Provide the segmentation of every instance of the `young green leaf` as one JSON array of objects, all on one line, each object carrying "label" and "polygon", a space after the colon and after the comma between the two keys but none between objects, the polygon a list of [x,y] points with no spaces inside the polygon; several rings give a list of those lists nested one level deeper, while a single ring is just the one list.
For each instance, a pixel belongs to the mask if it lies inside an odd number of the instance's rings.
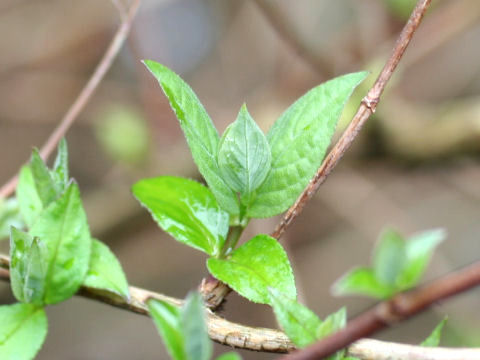
[{"label": "young green leaf", "polygon": [[34,358],[44,342],[47,332],[47,319],[44,310],[31,304],[15,304],[13,305],[6,305],[0,306],[0,359],[30,360]]},{"label": "young green leaf", "polygon": [[321,322],[317,315],[309,309],[295,300],[287,297],[275,289],[269,287],[270,304],[272,305],[276,318],[278,322],[289,338],[297,347],[302,348],[309,345],[317,340],[317,332]]},{"label": "young green leaf", "polygon": [[119,261],[107,246],[101,242],[93,238],[89,268],[86,276],[83,282],[84,286],[101,290],[106,290],[114,293],[123,298],[128,300],[130,296],[128,283]]},{"label": "young green leaf", "polygon": [[170,356],[175,360],[186,360],[188,359],[185,351],[184,336],[182,332],[180,321],[180,309],[166,302],[154,299],[152,299],[147,302],[149,312],[164,342]]},{"label": "young green leaf", "polygon": [[436,247],[445,239],[446,235],[445,231],[441,229],[435,229],[416,234],[410,237],[406,243],[406,264],[398,280],[398,285],[402,290],[411,288],[418,283],[425,270]]},{"label": "young green leaf", "polygon": [[78,187],[75,183],[71,183],[65,192],[45,209],[30,230],[30,235],[39,238],[46,246],[41,252],[46,265],[45,276],[45,291],[43,304],[53,304],[64,300],[70,297],[78,290],[84,279],[89,265],[91,245],[91,240],[86,217],[82,204]]},{"label": "young green leaf", "polygon": [[[345,327],[346,323],[346,309],[343,307],[335,313],[330,314],[320,325],[317,330],[317,339],[321,339],[326,337],[336,332]],[[345,354],[345,350],[340,350],[326,359],[330,360],[342,360]]]},{"label": "young green leaf", "polygon": [[68,152],[67,143],[64,137],[59,142],[57,150],[57,154],[51,174],[54,179],[58,189],[61,191],[64,191],[68,185],[69,180],[68,159]]},{"label": "young green leaf", "polygon": [[247,213],[251,217],[263,218],[276,215],[284,211],[294,202],[313,176],[322,162],[335,130],[338,119],[346,102],[357,85],[367,77],[367,72],[361,72],[344,75],[329,81],[309,91],[292,105],[287,110],[274,124],[267,135],[272,155],[271,169],[265,180],[257,190],[255,199]]},{"label": "young green leaf", "polygon": [[217,256],[221,251],[228,231],[229,217],[227,213],[220,208],[215,198],[208,188],[192,180],[176,177],[165,176],[138,181],[133,187],[133,193],[142,205],[146,207],[160,227],[179,241],[199,250],[203,251],[212,256]]},{"label": "young green leaf", "polygon": [[430,347],[435,347],[439,346],[443,328],[446,323],[447,319],[447,317],[445,317],[435,328],[429,336],[420,344],[421,346]]},{"label": "young green leaf", "polygon": [[290,298],[296,299],[296,291],[293,273],[286,253],[279,243],[273,238],[267,235],[259,234],[232,252],[230,257],[226,259],[209,258],[207,262],[207,266],[211,274],[216,278],[227,284],[239,294],[256,303],[271,304],[268,288],[272,288],[276,289]]},{"label": "young green leaf", "polygon": [[40,198],[36,187],[34,178],[30,166],[26,165],[21,168],[19,175],[19,181],[16,190],[16,196],[18,200],[20,212],[26,224],[29,228],[32,226],[43,210],[44,206]]},{"label": "young green leaf", "polygon": [[45,265],[43,255],[45,245],[37,238],[32,237],[27,233],[23,232],[12,227],[10,239],[10,255],[11,259],[10,270],[11,287],[14,295],[20,302],[31,303],[38,305],[43,305],[43,299],[45,291]]},{"label": "young green leaf", "polygon": [[0,241],[9,237],[10,233],[10,227],[13,226],[19,228],[24,227],[24,223],[21,215],[19,209],[19,205],[17,199],[14,197],[7,199],[0,199]]},{"label": "young green leaf", "polygon": [[375,276],[372,269],[360,267],[353,269],[339,279],[332,287],[332,292],[335,296],[339,296],[353,294],[358,294],[380,299],[384,299],[390,297],[395,290],[390,286],[380,283]]},{"label": "young green leaf", "polygon": [[41,200],[44,208],[47,206],[56,199],[58,195],[59,189],[53,178],[52,174],[39,154],[38,150],[34,149],[32,155],[30,163],[30,167],[32,172],[33,178],[38,195]]},{"label": "young green leaf", "polygon": [[182,331],[184,337],[185,351],[188,359],[193,360],[209,360],[212,354],[212,344],[208,336],[205,318],[205,312],[201,296],[198,292],[193,292],[188,295],[180,313],[180,320]]},{"label": "young green leaf", "polygon": [[241,201],[248,206],[253,192],[262,184],[270,169],[271,157],[269,145],[263,133],[250,115],[245,105],[243,105],[239,113],[236,121],[229,126],[223,135],[220,141],[218,156],[218,164],[224,180],[235,192],[240,193]]},{"label": "young green leaf", "polygon": [[392,229],[388,228],[381,233],[379,242],[374,251],[373,262],[373,269],[376,279],[381,283],[389,286],[396,287],[397,285],[397,279],[402,272],[407,261],[406,248],[406,244],[404,238],[397,232]]},{"label": "young green leaf", "polygon": [[199,169],[221,206],[233,215],[239,215],[239,206],[237,198],[235,194],[224,181],[220,173],[217,162],[217,154],[218,150],[219,136],[210,118],[192,89],[176,74],[165,66],[150,60],[145,60],[144,63],[150,72],[155,76],[168,99],[172,108],[177,116],[190,148],[193,158]]},{"label": "young green leaf", "polygon": [[227,352],[229,353],[225,353],[216,358],[216,360],[242,360],[241,356],[236,353],[232,352]]}]

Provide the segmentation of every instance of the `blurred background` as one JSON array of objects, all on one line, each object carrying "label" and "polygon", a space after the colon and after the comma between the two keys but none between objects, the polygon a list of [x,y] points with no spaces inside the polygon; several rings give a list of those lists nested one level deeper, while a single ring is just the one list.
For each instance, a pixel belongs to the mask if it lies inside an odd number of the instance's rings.
[{"label": "blurred background", "polygon": [[[131,195],[130,186],[140,178],[169,174],[200,179],[177,121],[156,81],[139,61],[152,58],[175,70],[193,87],[221,133],[234,120],[241,105],[246,102],[253,117],[265,132],[290,104],[309,89],[330,78],[352,71],[369,70],[372,75],[356,92],[344,113],[337,132],[344,129],[384,62],[415,1],[407,0],[295,0],[143,0],[128,40],[96,93],[68,133],[71,172],[80,184],[93,235],[107,243],[118,256],[131,284],[182,298],[206,275],[205,256],[174,241],[159,229]],[[354,265],[367,265],[376,239],[384,226],[391,225],[406,235],[425,229],[443,227],[449,235],[436,254],[426,276],[431,279],[476,260],[480,253],[480,45],[480,2],[476,0],[435,0],[376,111],[345,157],[280,241],[289,251],[302,301],[322,317],[346,305],[351,316],[373,305],[373,301],[357,297],[335,298],[330,295],[330,285]],[[118,8],[129,4],[120,0],[0,0],[0,156],[1,162],[0,183],[5,183],[28,158],[33,146],[41,146],[80,92],[100,59],[120,23]],[[49,309],[49,335],[37,359],[168,359],[150,319],[77,297]],[[417,343],[424,339],[445,314],[450,316],[442,344],[454,346],[480,346],[479,290],[473,291],[436,306],[431,310],[376,336],[381,339]],[[231,320],[254,326],[276,327],[269,307],[250,304],[235,294],[230,294],[221,314]],[[252,221],[243,239],[260,232],[271,233],[280,218]],[[0,283],[0,304],[14,302],[8,284]],[[273,355],[241,351],[244,359],[273,359]],[[8,252],[8,241],[2,241],[0,251]],[[229,350],[223,346],[216,346],[217,353]]]}]

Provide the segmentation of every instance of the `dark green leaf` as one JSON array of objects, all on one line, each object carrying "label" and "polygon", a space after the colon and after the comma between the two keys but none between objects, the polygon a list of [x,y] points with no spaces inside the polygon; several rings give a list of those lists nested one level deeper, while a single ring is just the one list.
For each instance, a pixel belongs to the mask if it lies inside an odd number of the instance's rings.
[{"label": "dark green leaf", "polygon": [[84,279],[88,269],[90,256],[91,240],[86,217],[82,204],[78,187],[75,183],[71,183],[65,192],[55,201],[46,208],[30,230],[30,236],[38,237],[45,246],[40,249],[46,265],[45,280],[45,293],[43,303],[48,304],[57,303],[70,297],[77,291]]},{"label": "dark green leaf", "polygon": [[0,240],[8,238],[10,234],[10,227],[13,226],[19,228],[24,227],[24,223],[21,215],[19,211],[19,205],[17,199],[14,197],[7,199],[0,199]]},{"label": "dark green leaf", "polygon": [[41,200],[44,208],[48,205],[57,198],[59,190],[52,176],[52,174],[39,154],[37,149],[33,149],[32,155],[30,163],[30,167],[32,172],[33,178],[38,195]]},{"label": "dark green leaf", "polygon": [[184,343],[184,337],[182,333],[180,322],[180,309],[166,302],[154,299],[152,299],[147,302],[150,314],[164,342],[168,352],[174,360],[187,360]]},{"label": "dark green leaf", "polygon": [[245,105],[243,105],[235,122],[228,127],[220,141],[218,156],[218,164],[224,180],[235,192],[240,193],[242,202],[247,205],[249,204],[252,194],[262,183],[270,170],[271,157],[269,145],[263,133],[250,115]]},{"label": "dark green leaf", "polygon": [[57,151],[57,155],[55,160],[53,169],[51,173],[59,190],[64,191],[68,185],[69,180],[68,159],[68,152],[67,143],[65,139],[66,138],[62,138],[58,145]]},{"label": "dark green leaf", "polygon": [[392,229],[386,228],[380,236],[379,242],[374,251],[373,262],[373,268],[375,276],[380,283],[391,286],[396,287],[399,276],[402,272],[407,262],[406,245],[404,238],[399,233]]},{"label": "dark green leaf", "polygon": [[242,360],[241,356],[236,353],[232,352],[227,352],[229,353],[225,353],[216,358],[216,360]]},{"label": "dark green leaf", "polygon": [[44,256],[45,245],[38,238],[34,238],[28,234],[16,229],[17,228],[11,227],[10,254],[11,260],[10,269],[11,287],[15,297],[21,302],[42,305],[45,292],[45,276],[46,268]]},{"label": "dark green leaf", "polygon": [[270,296],[267,288],[273,288],[284,294],[290,298],[296,299],[296,291],[293,273],[286,253],[279,243],[273,238],[267,235],[260,234],[256,236],[232,252],[230,257],[226,259],[219,259],[211,258],[207,261],[207,265],[210,272],[214,277],[224,282],[241,295],[252,301],[257,303],[270,304]]},{"label": "dark green leaf", "polygon": [[96,239],[92,239],[92,247],[89,268],[86,276],[83,282],[84,286],[97,289],[110,291],[126,299],[130,298],[128,283],[120,263],[116,257],[106,245]]},{"label": "dark green leaf", "polygon": [[[317,330],[317,339],[321,339],[326,337],[336,332],[345,327],[346,323],[346,308],[342,308],[338,311],[328,316],[320,325]],[[345,350],[340,350],[326,359],[331,360],[342,360],[345,353]]]},{"label": "dark green leaf", "polygon": [[0,306],[0,359],[11,360],[29,360],[33,359],[41,347],[45,339],[47,332],[47,319],[43,309],[30,304],[16,304]]},{"label": "dark green leaf", "polygon": [[271,169],[265,180],[257,190],[257,195],[247,214],[251,217],[263,218],[276,215],[286,210],[297,198],[320,166],[335,130],[338,119],[346,102],[357,85],[367,76],[367,72],[361,72],[344,75],[329,81],[309,91],[291,106],[287,110],[274,124],[267,135],[272,155]]},{"label": "dark green leaf", "polygon": [[221,206],[231,214],[235,215],[239,214],[239,206],[238,201],[234,193],[223,180],[217,162],[217,155],[219,139],[218,133],[204,108],[191,88],[176,74],[165,66],[150,60],[145,60],[144,63],[158,81],[169,101],[172,108],[177,116],[190,148],[193,158],[199,169]]},{"label": "dark green leaf", "polygon": [[439,346],[443,328],[446,323],[447,319],[447,317],[445,317],[435,328],[429,336],[420,344],[421,346],[430,347],[435,347]]},{"label": "dark green leaf", "polygon": [[209,360],[212,354],[212,344],[208,336],[205,318],[205,312],[201,296],[198,292],[191,292],[187,298],[181,310],[181,326],[184,339],[185,349],[188,360]]},{"label": "dark green leaf", "polygon": [[307,346],[317,340],[317,331],[321,323],[321,322],[317,315],[309,309],[295,300],[287,297],[279,292],[275,289],[269,289],[270,301],[274,311],[276,318],[278,322],[289,338],[297,347],[302,348]]},{"label": "dark green leaf", "polygon": [[441,229],[434,229],[416,234],[409,238],[406,244],[406,263],[398,281],[400,289],[404,290],[417,285],[426,268],[435,249],[446,237],[446,233]]},{"label": "dark green leaf", "polygon": [[33,175],[30,166],[26,165],[21,168],[19,175],[19,180],[16,191],[16,195],[19,203],[20,212],[26,224],[29,228],[33,225],[43,210],[44,206],[38,194]]},{"label": "dark green leaf", "polygon": [[133,192],[136,198],[147,208],[161,228],[170,234],[179,241],[213,256],[217,256],[222,248],[228,231],[229,217],[227,213],[220,208],[210,190],[204,186],[192,180],[176,177],[165,176],[161,177],[141,180],[133,186]]},{"label": "dark green leaf", "polygon": [[393,287],[380,283],[375,276],[372,269],[368,268],[355,268],[346,274],[335,283],[332,287],[333,294],[337,296],[343,295],[356,294],[382,299],[390,297],[394,291]]}]

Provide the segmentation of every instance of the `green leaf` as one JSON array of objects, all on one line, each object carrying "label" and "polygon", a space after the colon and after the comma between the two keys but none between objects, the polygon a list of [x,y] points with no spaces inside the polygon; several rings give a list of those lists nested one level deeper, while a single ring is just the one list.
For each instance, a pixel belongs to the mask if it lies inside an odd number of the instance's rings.
[{"label": "green leaf", "polygon": [[243,105],[235,122],[229,126],[223,135],[220,141],[218,156],[218,164],[224,180],[235,192],[240,193],[242,202],[248,206],[252,193],[262,184],[270,169],[271,157],[269,145],[263,133],[250,115],[245,105]]},{"label": "green leaf", "polygon": [[293,299],[296,299],[296,291],[293,273],[286,253],[279,243],[273,238],[267,235],[259,234],[232,252],[230,257],[226,259],[218,259],[212,258],[208,259],[207,264],[210,273],[216,278],[227,284],[238,293],[253,302],[267,304],[271,302],[268,288],[273,288]]},{"label": "green leaf", "polygon": [[130,298],[129,288],[127,280],[120,263],[116,257],[106,245],[96,239],[92,239],[92,247],[89,268],[86,276],[83,282],[83,286],[112,292],[127,300]]},{"label": "green leaf", "polygon": [[221,206],[231,214],[235,215],[239,214],[239,205],[235,194],[224,181],[220,173],[217,162],[217,156],[219,136],[209,116],[193,91],[179,76],[165,66],[150,60],[146,60],[143,62],[158,81],[169,101],[179,121],[188,143],[194,160],[213,193]]},{"label": "green leaf", "polygon": [[317,315],[309,309],[295,300],[287,297],[275,289],[269,288],[270,302],[272,306],[277,320],[281,327],[289,338],[297,347],[302,348],[309,345],[317,340],[317,330],[320,326],[321,322]]},{"label": "green leaf", "polygon": [[325,155],[343,108],[346,102],[357,85],[367,77],[367,72],[360,72],[345,75],[329,81],[309,91],[292,105],[287,110],[274,124],[267,135],[272,155],[271,169],[265,180],[257,190],[257,195],[247,214],[251,217],[263,218],[276,215],[286,210],[296,199],[317,171]]},{"label": "green leaf", "polygon": [[180,309],[166,302],[154,299],[152,299],[147,302],[150,314],[156,326],[158,331],[162,338],[169,354],[174,360],[186,360],[187,358],[185,351],[184,338],[181,328],[180,321]]},{"label": "green leaf", "polygon": [[435,328],[429,336],[420,344],[421,346],[430,347],[435,347],[439,346],[443,328],[446,323],[447,319],[447,317],[445,317]]},{"label": "green leaf", "polygon": [[[346,323],[346,310],[343,306],[339,311],[328,316],[320,325],[317,330],[317,339],[321,339],[326,337],[336,332],[345,327]],[[329,360],[339,360],[343,359],[345,353],[345,349],[339,351],[327,358]]]},{"label": "green leaf", "polygon": [[176,177],[165,176],[138,181],[133,187],[133,193],[142,205],[146,207],[160,227],[179,241],[199,250],[203,251],[212,256],[217,256],[222,248],[228,231],[229,221],[229,215],[219,207],[215,198],[208,188],[192,180]]},{"label": "green leaf", "polygon": [[416,285],[417,285],[429,262],[436,247],[445,239],[446,235],[445,231],[441,229],[434,229],[416,234],[409,238],[406,244],[406,264],[398,280],[399,287],[403,290],[408,289]]},{"label": "green leaf", "polygon": [[397,279],[402,272],[407,262],[406,245],[404,238],[399,233],[392,229],[386,228],[382,233],[378,244],[374,251],[373,262],[373,270],[378,281],[383,284],[395,287],[397,286]]},{"label": "green leaf", "polygon": [[41,347],[46,337],[48,325],[46,315],[43,309],[30,304],[16,304],[0,306],[0,358],[7,360],[29,360],[33,359]]},{"label": "green leaf", "polygon": [[57,150],[57,154],[51,174],[54,179],[58,189],[61,191],[64,191],[68,185],[69,181],[68,158],[68,152],[67,143],[64,137],[59,142]]},{"label": "green leaf", "polygon": [[30,167],[32,172],[33,178],[38,195],[44,207],[48,206],[52,202],[57,198],[59,190],[53,178],[52,174],[41,157],[37,149],[33,149],[32,155],[30,163]]},{"label": "green leaf", "polygon": [[234,352],[227,352],[229,353],[225,353],[216,358],[216,360],[242,360],[241,356]]},{"label": "green leaf", "polygon": [[0,240],[8,238],[10,234],[10,227],[13,226],[19,228],[24,227],[24,223],[20,214],[18,200],[14,197],[8,199],[4,199],[0,198]]},{"label": "green leaf", "polygon": [[34,178],[30,166],[26,165],[21,168],[19,175],[19,181],[16,190],[16,196],[18,200],[20,212],[26,224],[29,228],[33,225],[43,210],[44,206],[40,198],[36,187]]},{"label": "green leaf", "polygon": [[34,238],[27,233],[23,232],[13,227],[11,228],[10,253],[11,260],[10,269],[10,275],[12,291],[19,302],[38,304],[36,305],[43,305],[43,299],[45,291],[45,266],[42,248],[46,247],[38,238]]},{"label": "green leaf", "polygon": [[181,319],[180,319],[183,336],[184,337],[185,351],[188,359],[193,360],[209,360],[212,354],[212,344],[208,336],[205,318],[205,312],[201,296],[198,292],[192,292],[187,297],[184,305],[181,310]]},{"label": "green leaf", "polygon": [[355,294],[363,295],[380,299],[384,299],[390,297],[394,291],[393,287],[380,283],[375,276],[371,268],[360,268],[353,269],[338,280],[332,287],[332,293],[336,296]]},{"label": "green leaf", "polygon": [[29,232],[31,236],[40,238],[45,247],[40,249],[46,265],[45,278],[45,292],[43,304],[53,304],[64,300],[72,296],[78,289],[82,283],[88,270],[91,246],[91,240],[86,217],[82,204],[78,187],[75,183],[71,183],[65,192],[56,201],[52,203],[43,211],[41,216],[35,223]]}]

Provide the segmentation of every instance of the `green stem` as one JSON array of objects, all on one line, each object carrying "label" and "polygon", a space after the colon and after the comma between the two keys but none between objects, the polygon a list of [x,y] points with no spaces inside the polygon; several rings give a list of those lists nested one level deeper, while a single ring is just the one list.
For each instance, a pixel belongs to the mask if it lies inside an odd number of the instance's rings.
[{"label": "green stem", "polygon": [[235,247],[242,233],[246,226],[246,223],[245,226],[240,225],[232,226],[229,229],[225,243],[222,250],[220,254],[220,258],[223,258],[231,253]]}]

